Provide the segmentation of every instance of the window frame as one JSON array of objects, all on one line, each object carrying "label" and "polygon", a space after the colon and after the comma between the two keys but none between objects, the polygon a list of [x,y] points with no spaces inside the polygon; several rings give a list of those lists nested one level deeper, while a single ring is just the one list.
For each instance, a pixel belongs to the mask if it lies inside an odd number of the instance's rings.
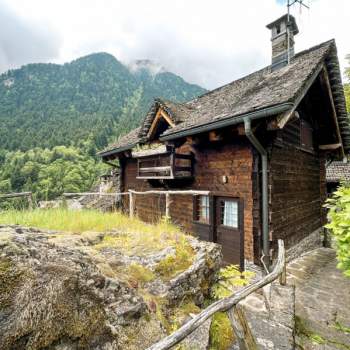
[{"label": "window frame", "polygon": [[[234,198],[222,198],[218,199],[224,203],[224,205],[223,207],[220,202],[220,206],[220,212],[219,210],[220,218],[220,226],[225,228],[239,230],[240,228],[240,201]],[[232,219],[234,220],[232,221],[236,223],[236,226],[226,225],[224,224],[225,220],[225,204],[227,202],[235,203],[236,207],[236,217]]]},{"label": "window frame", "polygon": [[[195,196],[194,197],[194,212],[193,214],[194,218],[194,222],[201,224],[210,226],[212,222],[212,217],[211,213],[212,207],[212,203],[211,199],[209,195],[197,195]],[[204,207],[206,215],[206,220],[201,219],[202,210]],[[206,202],[204,206],[203,207],[202,199],[206,197]]]}]

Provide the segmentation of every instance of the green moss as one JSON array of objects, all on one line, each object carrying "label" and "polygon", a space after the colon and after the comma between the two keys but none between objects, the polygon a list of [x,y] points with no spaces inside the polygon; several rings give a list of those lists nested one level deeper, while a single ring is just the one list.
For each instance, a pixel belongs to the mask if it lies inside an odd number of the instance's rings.
[{"label": "green moss", "polygon": [[138,284],[142,284],[148,282],[149,282],[155,279],[155,276],[153,272],[148,268],[136,263],[131,263],[133,264],[129,265],[127,274],[128,274],[130,280],[137,283]]},{"label": "green moss", "polygon": [[235,338],[231,324],[227,315],[225,312],[219,312],[213,315],[210,331],[210,350],[229,350],[232,345],[235,339]]},{"label": "green moss", "polygon": [[334,327],[335,328],[339,331],[343,332],[344,333],[350,334],[350,328],[346,326],[345,326],[338,321],[336,321]]},{"label": "green moss", "polygon": [[173,310],[172,315],[168,318],[170,318],[171,332],[175,331],[176,330],[182,326],[187,318],[192,314],[196,314],[200,312],[202,310],[190,299],[184,299],[180,305]]},{"label": "green moss", "polygon": [[159,262],[155,268],[155,272],[161,276],[164,280],[168,280],[172,278],[178,274],[184,271],[192,265],[195,253],[192,247],[188,244],[180,244],[176,246],[175,254],[169,255],[164,259]]}]

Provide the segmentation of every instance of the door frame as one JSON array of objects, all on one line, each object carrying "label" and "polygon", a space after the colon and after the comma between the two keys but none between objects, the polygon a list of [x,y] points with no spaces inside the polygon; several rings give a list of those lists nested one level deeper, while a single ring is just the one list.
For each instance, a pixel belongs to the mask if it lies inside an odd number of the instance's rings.
[{"label": "door frame", "polygon": [[240,254],[239,261],[240,259],[239,267],[242,272],[244,269],[244,229],[244,199],[236,196],[231,196],[225,193],[213,193],[210,197],[210,210],[211,208],[210,216],[211,220],[210,231],[210,240],[217,243],[217,210],[218,200],[221,198],[225,198],[233,200],[238,203],[238,228],[240,240]]}]

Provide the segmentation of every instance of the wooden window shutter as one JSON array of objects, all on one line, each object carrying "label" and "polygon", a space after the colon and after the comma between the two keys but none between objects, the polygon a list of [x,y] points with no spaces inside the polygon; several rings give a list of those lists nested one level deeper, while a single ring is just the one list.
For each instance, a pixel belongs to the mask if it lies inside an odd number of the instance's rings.
[{"label": "wooden window shutter", "polygon": [[313,150],[313,130],[308,122],[304,120],[301,120],[301,131],[300,136],[301,146],[306,149],[311,150]]}]

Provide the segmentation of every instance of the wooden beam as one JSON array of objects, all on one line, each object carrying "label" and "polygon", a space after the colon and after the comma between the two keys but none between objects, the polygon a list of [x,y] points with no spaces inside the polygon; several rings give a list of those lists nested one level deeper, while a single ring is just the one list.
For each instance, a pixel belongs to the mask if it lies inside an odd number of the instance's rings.
[{"label": "wooden beam", "polygon": [[257,345],[251,331],[243,310],[241,306],[235,304],[227,313],[229,318],[233,329],[235,334],[238,341],[239,349],[242,350],[258,350]]},{"label": "wooden beam", "polygon": [[342,144],[342,140],[340,132],[335,105],[334,102],[330,84],[328,75],[327,70],[325,66],[323,66],[321,83],[324,83],[325,85],[326,90],[330,100],[333,120],[335,124],[336,130],[337,135],[339,143],[341,143],[341,149],[342,157],[345,158],[345,152]]},{"label": "wooden beam", "polygon": [[335,150],[341,147],[343,145],[340,143],[337,143],[333,144],[329,144],[323,145],[319,145],[319,149],[322,150]]},{"label": "wooden beam", "polygon": [[239,136],[244,136],[245,134],[245,129],[244,124],[241,124],[236,127],[238,128],[234,128],[237,130]]},{"label": "wooden beam", "polygon": [[140,167],[139,170],[140,174],[142,172],[162,172],[169,171],[171,170],[171,166],[158,166],[156,167]]},{"label": "wooden beam", "polygon": [[199,137],[192,136],[188,136],[187,138],[186,136],[186,141],[189,145],[194,146],[199,144],[200,142],[200,141]]},{"label": "wooden beam", "polygon": [[159,108],[152,122],[151,126],[147,135],[148,138],[152,138],[153,137],[156,130],[156,127],[160,119],[162,118],[172,127],[176,126],[175,125],[175,124],[167,114],[166,112],[161,109],[163,108]]},{"label": "wooden beam", "polygon": [[210,193],[210,191],[195,190],[172,190],[166,191],[156,190],[152,190],[141,192],[142,191],[129,190],[130,193],[141,195],[153,194],[157,194],[164,195],[168,193],[168,194],[179,195],[190,195],[188,194],[195,195],[209,195]]},{"label": "wooden beam", "polygon": [[221,134],[216,131],[210,131],[209,134],[209,141],[213,142],[217,141],[221,141],[223,138],[222,134]]},{"label": "wooden beam", "polygon": [[274,128],[281,129],[285,126],[292,117],[296,109],[309,90],[312,85],[319,75],[319,74],[323,68],[321,64],[313,74],[302,91],[297,97],[294,102],[294,106],[289,110],[283,113],[274,120],[271,125],[268,128],[273,126]]}]

